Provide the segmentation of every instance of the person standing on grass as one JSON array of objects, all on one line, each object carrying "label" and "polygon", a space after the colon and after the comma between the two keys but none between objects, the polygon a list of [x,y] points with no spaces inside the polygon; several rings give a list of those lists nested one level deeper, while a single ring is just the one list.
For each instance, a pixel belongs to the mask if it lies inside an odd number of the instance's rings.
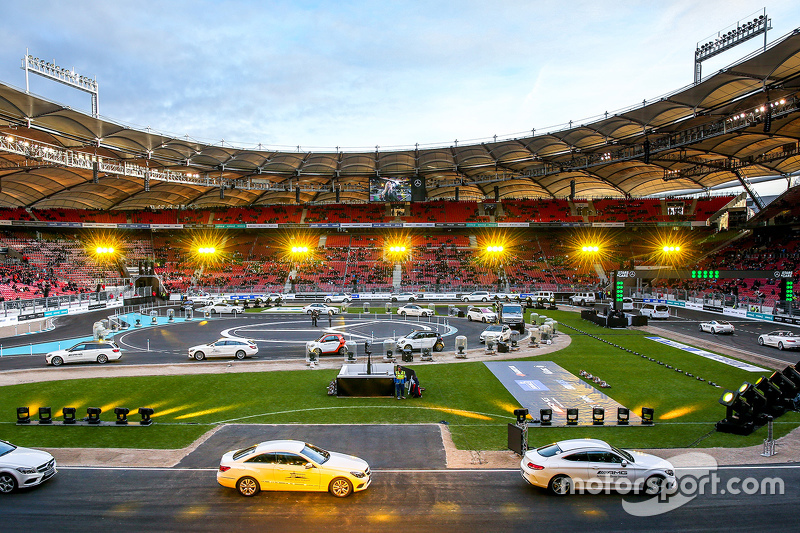
[{"label": "person standing on grass", "polygon": [[400,365],[396,365],[395,368],[394,382],[395,384],[395,395],[397,400],[405,399],[404,393],[405,391],[405,373]]}]

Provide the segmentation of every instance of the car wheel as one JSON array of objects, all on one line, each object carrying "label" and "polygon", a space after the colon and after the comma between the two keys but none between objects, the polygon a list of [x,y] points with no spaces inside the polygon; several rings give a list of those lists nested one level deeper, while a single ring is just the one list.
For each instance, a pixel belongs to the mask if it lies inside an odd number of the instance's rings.
[{"label": "car wheel", "polygon": [[462,298],[463,303],[464,302],[468,302],[469,301],[467,297],[466,297]]},{"label": "car wheel", "polygon": [[442,343],[436,343],[434,346],[434,351],[439,352],[441,352],[444,348],[444,344]]},{"label": "car wheel", "polygon": [[398,301],[396,297],[392,297],[394,298],[391,298],[391,302],[396,302]]},{"label": "car wheel", "polygon": [[309,315],[310,315],[312,314],[312,310],[308,310],[306,313]]},{"label": "car wheel", "polygon": [[243,496],[247,497],[251,497],[255,495],[260,491],[260,487],[258,483],[254,478],[250,477],[243,477],[237,481],[236,487],[239,493]]},{"label": "car wheel", "polygon": [[246,353],[242,350],[240,350],[235,353],[235,358],[238,360],[242,360],[246,357]]},{"label": "car wheel", "polygon": [[338,349],[338,353],[340,356],[344,356],[347,354],[347,350],[345,346],[343,346]]},{"label": "car wheel", "polygon": [[413,350],[412,346],[409,344],[408,344],[404,347],[404,351],[409,351],[409,352]]},{"label": "car wheel", "polygon": [[63,360],[61,357],[57,356],[51,359],[51,364],[54,366],[60,366],[63,364]]},{"label": "car wheel", "polygon": [[471,315],[467,315],[468,321],[471,321],[469,322],[473,321],[472,317]]},{"label": "car wheel", "polygon": [[565,475],[557,475],[551,479],[548,485],[548,489],[554,494],[559,496],[563,496],[569,494],[572,489],[572,481],[570,477]]},{"label": "car wheel", "polygon": [[17,488],[17,484],[16,480],[13,475],[8,473],[0,474],[0,492],[5,494],[10,493]]},{"label": "car wheel", "polygon": [[664,488],[664,484],[665,478],[659,475],[653,475],[645,480],[645,493],[649,495],[656,495],[661,493]]},{"label": "car wheel", "polygon": [[353,492],[353,488],[352,483],[348,480],[344,478],[336,478],[332,480],[329,486],[329,491],[332,495],[336,497],[343,498],[349,496]]},{"label": "car wheel", "polygon": [[108,362],[108,358],[107,355],[103,354],[99,354],[97,358],[97,362],[100,364],[104,364]]},{"label": "car wheel", "polygon": [[205,354],[201,351],[196,351],[194,354],[194,359],[198,361],[202,361],[205,357]]},{"label": "car wheel", "polygon": [[488,298],[484,297],[483,297],[481,301],[483,302],[487,302],[488,300]]},{"label": "car wheel", "polygon": [[335,314],[335,311],[331,310],[329,310],[328,309],[327,314],[330,316]]},{"label": "car wheel", "polygon": [[326,304],[327,303],[331,303],[332,300],[330,298],[326,298],[328,299],[325,299]]},{"label": "car wheel", "polygon": [[783,349],[784,351],[784,346],[782,342],[779,342],[778,345],[778,349],[782,351]]},{"label": "car wheel", "polygon": [[482,322],[484,323],[488,322],[487,321],[486,317],[482,317]]},{"label": "car wheel", "polygon": [[704,331],[702,325],[699,326],[699,331],[702,332]]},{"label": "car wheel", "polygon": [[716,335],[718,332],[716,328],[712,328],[712,334]]},{"label": "car wheel", "polygon": [[762,346],[764,345],[764,339],[761,337],[759,337],[758,340],[758,344]]}]

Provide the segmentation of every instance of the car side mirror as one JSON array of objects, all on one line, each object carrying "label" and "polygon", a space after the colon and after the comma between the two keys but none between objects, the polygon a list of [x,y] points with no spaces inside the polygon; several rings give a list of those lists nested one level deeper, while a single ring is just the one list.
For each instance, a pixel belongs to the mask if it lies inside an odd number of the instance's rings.
[{"label": "car side mirror", "polygon": [[629,464],[627,460],[622,460],[621,465],[623,467],[627,467],[628,465]]},{"label": "car side mirror", "polygon": [[308,469],[310,469],[314,467],[314,465],[310,462],[309,462],[305,464],[305,468]]}]

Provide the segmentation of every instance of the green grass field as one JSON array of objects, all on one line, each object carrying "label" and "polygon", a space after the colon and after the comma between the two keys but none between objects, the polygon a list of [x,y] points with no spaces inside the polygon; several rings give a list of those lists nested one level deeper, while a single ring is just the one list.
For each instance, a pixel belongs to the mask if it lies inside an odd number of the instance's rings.
[{"label": "green grass field", "polygon": [[[425,390],[423,398],[407,400],[329,397],[326,392],[327,383],[337,375],[335,370],[307,370],[237,374],[92,379],[33,383],[0,388],[0,438],[24,445],[44,447],[98,447],[177,448],[187,445],[214,425],[226,422],[283,424],[304,423],[338,424],[357,423],[447,423],[459,448],[478,450],[501,450],[506,448],[506,423],[513,421],[514,399],[482,362],[415,366]],[[688,447],[738,447],[760,444],[766,436],[765,428],[745,437],[713,432],[714,422],[724,417],[724,408],[718,402],[722,390],[563,327],[573,340],[568,349],[529,359],[552,360],[577,376],[582,369],[607,381],[613,387],[603,391],[638,414],[642,406],[654,407],[657,419],[654,427],[616,427],[610,412],[611,424],[603,427],[531,428],[529,438],[531,446],[572,437],[598,437],[626,447],[643,448]],[[581,320],[574,312],[549,311],[547,316],[720,384],[723,388],[736,389],[744,381],[754,381],[761,375],[741,370],[647,340],[641,332],[607,330]],[[55,415],[65,406],[74,406],[82,414],[89,405],[103,407],[103,420],[113,420],[115,406],[156,408],[155,423],[152,427],[61,427],[15,426],[15,407],[28,405],[34,415],[39,406],[52,406]],[[789,413],[775,421],[776,436],[784,435],[800,424],[800,414]]]}]

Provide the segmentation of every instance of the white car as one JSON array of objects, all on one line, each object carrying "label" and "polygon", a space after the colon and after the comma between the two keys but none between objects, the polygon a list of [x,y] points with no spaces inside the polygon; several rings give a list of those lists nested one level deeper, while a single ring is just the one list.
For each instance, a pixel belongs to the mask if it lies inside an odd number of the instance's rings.
[{"label": "white car", "polygon": [[726,333],[733,334],[736,328],[730,322],[717,320],[710,320],[712,321],[702,322],[699,325],[699,330],[702,332],[709,332],[713,334]]},{"label": "white car", "polygon": [[596,303],[596,298],[594,293],[590,292],[584,292],[580,293],[577,293],[569,297],[572,304],[578,306],[584,306]]},{"label": "white car", "polygon": [[324,300],[327,303],[348,303],[352,301],[352,296],[350,293],[346,293],[342,292],[343,293],[337,293],[326,296]]},{"label": "white car", "polygon": [[46,354],[45,358],[47,365],[60,366],[65,363],[86,362],[95,362],[103,364],[109,361],[115,361],[121,359],[122,353],[118,345],[114,342],[97,340],[81,342],[67,349],[53,351]]},{"label": "white car", "polygon": [[511,335],[511,328],[505,324],[496,324],[488,326],[480,335],[480,342],[484,344],[487,340],[491,340],[495,342],[509,342]]},{"label": "white car", "polygon": [[238,360],[242,360],[246,357],[254,355],[258,352],[258,347],[254,340],[240,339],[222,338],[214,342],[200,345],[189,348],[188,353],[188,358],[200,361],[212,357],[233,357]]},{"label": "white car", "polygon": [[405,301],[412,302],[416,301],[418,297],[415,293],[407,292],[403,292],[399,293],[391,293],[390,298],[391,302]]},{"label": "white car", "polygon": [[237,306],[225,303],[216,303],[212,305],[207,305],[196,309],[196,312],[203,313],[208,312],[211,314],[240,314],[244,312],[244,306]]},{"label": "white car", "polygon": [[418,305],[414,304],[407,304],[402,306],[397,309],[397,314],[401,316],[411,316],[424,317],[433,316],[433,312],[431,309],[423,308]]},{"label": "white car", "polygon": [[466,315],[469,321],[477,321],[485,323],[492,323],[497,321],[497,314],[489,308],[485,307],[479,307],[473,306],[468,308]]},{"label": "white car", "polygon": [[634,310],[634,304],[633,299],[628,297],[624,297],[622,301],[622,310],[625,311],[630,311]]},{"label": "white car", "polygon": [[423,349],[431,349],[434,351],[439,352],[444,349],[444,342],[441,336],[438,332],[430,330],[417,330],[397,339],[396,344],[399,350],[419,351]]},{"label": "white car", "polygon": [[462,296],[462,301],[467,302],[487,302],[495,299],[495,295],[490,293],[486,291],[476,291],[469,294]]},{"label": "white car", "polygon": [[636,451],[618,449],[601,440],[593,439],[570,439],[527,451],[520,464],[522,478],[532,485],[548,489],[556,495],[565,495],[577,490],[599,487],[624,491],[644,491],[649,494],[656,494],[664,490],[671,490],[676,484],[673,465],[665,460],[655,456]]},{"label": "white car", "polygon": [[662,304],[644,303],[639,311],[642,316],[646,316],[651,319],[669,319],[669,306]]},{"label": "white car", "polygon": [[24,488],[36,486],[53,477],[57,472],[56,461],[52,455],[43,451],[16,446],[6,441],[0,440],[0,493],[8,494],[18,488]]},{"label": "white car", "polygon": [[371,482],[371,472],[367,462],[354,456],[324,450],[308,443],[292,440],[277,440],[264,442],[241,450],[227,452],[221,459],[217,474],[217,480],[220,485],[230,488],[236,488],[241,495],[249,497],[256,495],[260,491],[306,491],[329,492],[334,496],[343,498],[368,488]]},{"label": "white car", "polygon": [[338,307],[334,307],[321,303],[314,303],[304,306],[302,309],[303,312],[310,315],[316,310],[320,315],[331,315],[338,314],[340,310]]},{"label": "white car", "polygon": [[800,337],[796,336],[792,331],[781,330],[777,330],[758,336],[758,344],[764,346],[772,346],[776,347],[780,350],[800,348]]}]

